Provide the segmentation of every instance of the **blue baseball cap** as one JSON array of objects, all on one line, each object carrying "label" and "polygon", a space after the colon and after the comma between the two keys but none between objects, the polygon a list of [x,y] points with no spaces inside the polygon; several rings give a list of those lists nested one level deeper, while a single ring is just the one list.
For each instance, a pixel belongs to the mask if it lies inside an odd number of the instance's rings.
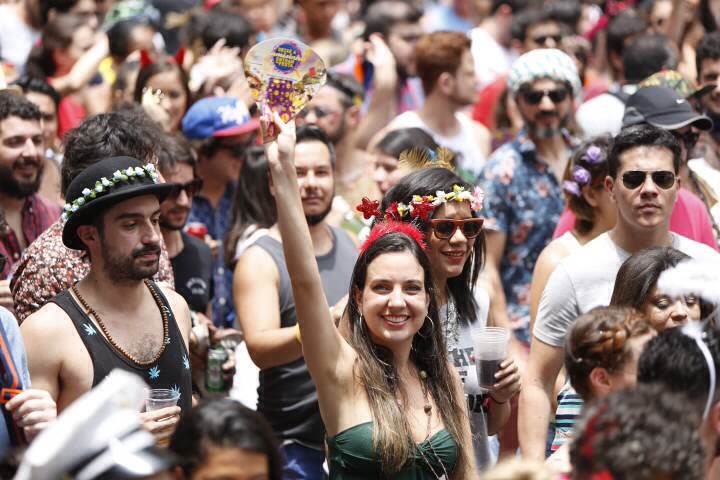
[{"label": "blue baseball cap", "polygon": [[214,137],[226,137],[240,135],[254,131],[259,128],[259,121],[251,116],[248,109],[243,102],[233,97],[208,97],[200,100],[193,104],[182,119],[182,127],[184,135],[189,139],[202,140]]}]

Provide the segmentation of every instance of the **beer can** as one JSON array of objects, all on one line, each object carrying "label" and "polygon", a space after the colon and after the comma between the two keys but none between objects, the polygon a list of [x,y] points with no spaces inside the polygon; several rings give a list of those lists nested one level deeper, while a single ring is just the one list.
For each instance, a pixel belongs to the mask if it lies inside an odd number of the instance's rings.
[{"label": "beer can", "polygon": [[213,393],[224,392],[226,387],[223,375],[222,365],[228,360],[228,355],[225,349],[221,346],[216,346],[208,350],[207,362],[205,380],[206,385],[206,390]]}]

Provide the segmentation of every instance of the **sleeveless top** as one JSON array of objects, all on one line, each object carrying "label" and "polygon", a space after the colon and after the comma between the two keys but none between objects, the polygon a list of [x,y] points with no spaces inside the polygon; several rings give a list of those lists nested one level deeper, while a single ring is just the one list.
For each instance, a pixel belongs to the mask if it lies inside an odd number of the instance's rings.
[{"label": "sleeveless top", "polygon": [[579,249],[582,245],[579,242],[577,238],[571,231],[564,232],[564,234],[557,238],[558,243],[559,243],[565,247],[569,253],[572,253]]},{"label": "sleeveless top", "polygon": [[[302,357],[289,363],[261,370],[259,376],[259,380],[257,410],[262,413],[271,426],[275,434],[283,441],[294,441],[318,450],[323,450],[324,428],[320,415],[315,384],[312,380]],[[333,245],[329,253],[316,257],[325,294],[329,305],[333,305],[348,293],[350,279],[357,256],[357,248],[348,235],[340,229],[330,228],[333,238]],[[254,245],[258,246],[268,253],[276,265],[279,277],[279,304],[266,307],[279,309],[281,327],[291,327],[297,323],[292,287],[283,252],[282,244],[273,237],[265,235],[258,238]]]},{"label": "sleeveless top", "polygon": [[458,450],[456,442],[446,429],[442,429],[423,442],[418,444],[410,462],[397,473],[389,477],[382,474],[381,463],[372,447],[373,422],[365,422],[349,428],[332,437],[327,439],[330,480],[359,480],[389,478],[393,480],[435,480],[442,477],[445,471],[451,476],[458,459]]},{"label": "sleeveless top", "polygon": [[139,375],[150,388],[162,388],[181,392],[178,404],[185,415],[192,407],[192,390],[190,364],[187,349],[168,302],[160,289],[152,282],[148,282],[148,287],[159,296],[163,309],[167,309],[168,317],[168,338],[163,352],[155,364],[146,367],[138,365],[126,357],[113,347],[71,295],[69,290],[63,291],[50,301],[62,308],[70,318],[86,348],[93,364],[93,387],[100,383],[113,369],[118,368]]},{"label": "sleeveless top", "polygon": [[488,435],[486,403],[488,399],[487,392],[479,385],[476,367],[473,359],[475,347],[473,337],[486,327],[490,301],[487,291],[477,286],[473,291],[477,304],[477,320],[472,324],[460,318],[451,295],[449,295],[450,302],[440,306],[438,316],[442,323],[445,335],[449,361],[457,371],[463,384],[464,395],[467,402],[474,451],[477,465],[481,471],[495,464],[496,458],[492,451],[491,439]]},{"label": "sleeveless top", "polygon": [[481,150],[474,134],[473,127],[473,120],[467,116],[459,112],[454,115],[459,123],[460,129],[457,134],[451,137],[443,136],[432,130],[424,123],[416,111],[410,111],[400,114],[392,123],[398,128],[408,128],[415,127],[420,128],[430,134],[437,143],[441,146],[449,149],[456,153],[456,166],[464,171],[472,178],[477,178],[487,159]]}]

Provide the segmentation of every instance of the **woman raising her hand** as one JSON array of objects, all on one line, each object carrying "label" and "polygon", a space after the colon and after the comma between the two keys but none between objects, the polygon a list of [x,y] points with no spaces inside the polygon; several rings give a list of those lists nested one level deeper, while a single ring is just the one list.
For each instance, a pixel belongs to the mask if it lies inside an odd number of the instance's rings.
[{"label": "woman raising her hand", "polygon": [[[294,162],[294,123],[285,124],[275,115],[273,124],[265,117],[261,121],[277,206],[278,222],[288,269],[292,282],[299,328],[298,339],[302,341],[306,364],[317,386],[319,406],[328,437],[330,478],[339,480],[377,478],[408,479],[477,479],[468,419],[460,379],[448,362],[443,335],[440,325],[431,270],[421,233],[408,224],[389,222],[376,226],[363,246],[352,275],[348,301],[349,335],[346,341],[335,327],[324,295],[298,190]],[[280,133],[275,140],[269,135],[270,131]]]}]

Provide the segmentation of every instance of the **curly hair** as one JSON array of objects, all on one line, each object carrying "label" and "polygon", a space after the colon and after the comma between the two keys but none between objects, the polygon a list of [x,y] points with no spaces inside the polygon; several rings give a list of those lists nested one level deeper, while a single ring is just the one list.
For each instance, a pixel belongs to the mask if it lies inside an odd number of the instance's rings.
[{"label": "curly hair", "polygon": [[619,307],[597,307],[582,315],[575,321],[566,337],[565,360],[565,367],[572,386],[585,401],[593,397],[590,385],[590,374],[594,368],[603,368],[612,373],[622,370],[632,356],[632,348],[628,340],[653,332],[652,325],[634,309]]},{"label": "curly hair", "polygon": [[100,114],[86,119],[76,128],[67,133],[64,140],[64,159],[61,170],[61,191],[64,196],[68,186],[81,171],[103,158],[117,156],[131,156],[145,163],[157,160],[157,150],[165,139],[165,135],[157,124],[148,117],[140,106],[130,106],[116,112]]},{"label": "curly hair", "polygon": [[686,407],[687,400],[681,393],[672,393],[658,385],[641,385],[634,389],[620,391],[602,399],[586,411],[581,422],[576,427],[576,437],[570,448],[570,457],[573,468],[572,479],[587,479],[596,474],[605,474],[616,480],[653,480],[661,477],[680,480],[701,480],[704,475],[705,456],[699,432],[700,418],[696,411]]}]

